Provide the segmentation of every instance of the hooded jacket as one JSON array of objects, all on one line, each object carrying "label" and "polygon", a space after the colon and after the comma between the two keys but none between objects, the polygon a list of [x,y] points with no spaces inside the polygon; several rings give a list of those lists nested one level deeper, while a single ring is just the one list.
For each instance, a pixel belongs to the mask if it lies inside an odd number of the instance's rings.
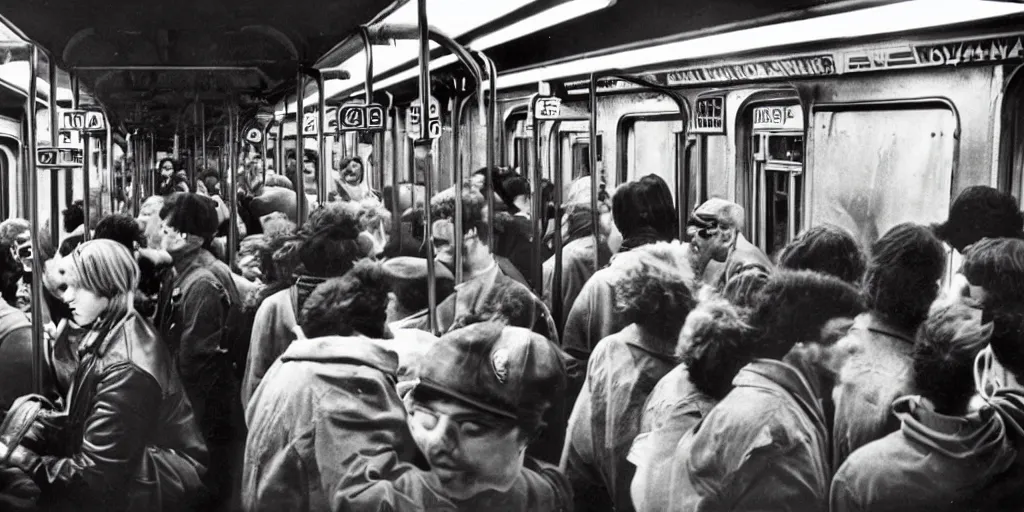
[{"label": "hooded jacket", "polygon": [[561,466],[572,484],[576,510],[629,512],[633,510],[629,489],[635,468],[625,459],[640,428],[640,420],[645,402],[659,380],[677,365],[672,352],[673,346],[652,338],[634,324],[607,338],[597,345],[589,361],[586,380],[569,419],[566,447],[563,453]]},{"label": "hooded jacket", "polygon": [[757,359],[740,370],[733,381],[734,388],[704,419],[695,430],[683,436],[675,453],[675,464],[672,470],[669,510],[702,511],[728,510],[733,511],[821,512],[828,511],[829,475],[829,434],[818,398],[803,375],[790,365],[776,360]]},{"label": "hooded jacket", "polygon": [[871,313],[858,316],[846,337],[838,342],[836,348],[848,354],[843,363],[833,395],[836,409],[833,430],[832,469],[837,470],[851,453],[860,447],[899,429],[899,421],[892,413],[892,403],[899,397],[913,393],[912,358],[914,334],[890,325]]},{"label": "hooded jacket", "polygon": [[830,500],[832,512],[863,511],[921,511],[934,512],[963,510],[974,494],[1011,466],[1016,458],[1016,451],[1007,436],[1004,421],[996,411],[990,408],[965,416],[947,416],[935,412],[916,395],[902,398],[893,404],[893,411],[902,422],[901,429],[854,452],[839,469],[832,483]]},{"label": "hooded jacket", "polygon": [[242,486],[243,508],[246,512],[287,510],[294,512],[338,510],[338,501],[348,494],[347,485],[361,477],[352,461],[386,452],[403,461],[410,460],[415,447],[406,423],[404,407],[395,389],[395,376],[399,363],[396,355],[381,342],[362,337],[326,337],[295,341],[268,371],[253,396],[246,411],[246,420],[250,427],[246,447]]}]

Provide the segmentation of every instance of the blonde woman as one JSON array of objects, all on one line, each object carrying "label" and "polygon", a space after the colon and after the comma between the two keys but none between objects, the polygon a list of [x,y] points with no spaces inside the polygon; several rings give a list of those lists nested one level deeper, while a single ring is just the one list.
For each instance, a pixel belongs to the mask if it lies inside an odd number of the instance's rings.
[{"label": "blonde woman", "polygon": [[[81,245],[59,263],[65,284],[61,297],[69,306],[75,323],[88,329],[78,349],[80,359],[66,401],[66,419],[58,425],[51,421],[37,424],[40,428],[12,453],[10,463],[25,471],[41,489],[40,505],[49,510],[170,511],[194,509],[199,503],[203,489],[200,479],[208,455],[188,401],[164,343],[151,325],[133,309],[133,295],[139,281],[139,269],[132,254],[123,246],[111,240],[94,240]],[[0,445],[0,453],[6,453],[8,447]]]}]

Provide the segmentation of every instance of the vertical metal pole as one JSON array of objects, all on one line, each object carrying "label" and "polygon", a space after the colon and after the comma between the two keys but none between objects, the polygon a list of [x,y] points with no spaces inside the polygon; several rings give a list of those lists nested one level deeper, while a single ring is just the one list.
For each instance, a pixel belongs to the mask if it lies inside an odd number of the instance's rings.
[{"label": "vertical metal pole", "polygon": [[[417,0],[418,12],[419,40],[419,92],[421,107],[419,140],[429,139],[430,82],[429,58],[429,28],[427,14],[427,0]],[[437,330],[436,306],[435,257],[431,241],[432,221],[430,209],[430,200],[432,193],[431,159],[428,154],[424,159],[425,173],[425,187],[426,193],[424,215],[428,267],[428,328],[431,333],[436,334]],[[462,200],[461,190],[457,190],[455,200],[458,208]],[[462,246],[456,246],[455,251],[462,251]],[[455,218],[461,221],[460,217],[457,213]]]},{"label": "vertical metal pole", "polygon": [[404,212],[400,209],[400,188],[401,184],[399,158],[399,154],[400,146],[399,142],[401,134],[398,127],[398,118],[399,116],[397,107],[390,108],[391,122],[391,162],[392,184],[391,196],[392,200],[392,230],[397,239],[398,248],[402,247],[403,232],[402,227],[401,217]]},{"label": "vertical metal pole", "polygon": [[[562,259],[563,251],[562,228],[562,195],[563,185],[562,146],[559,131],[562,122],[555,122],[552,131],[555,140],[552,146],[554,153],[552,173],[553,177],[554,189],[555,220],[554,225],[554,269],[552,287],[550,291],[551,297],[552,314],[555,318],[557,330],[561,335],[564,324],[562,282],[563,263]],[[597,241],[597,227],[594,226],[595,244]]]},{"label": "vertical metal pole", "polygon": [[235,105],[228,105],[229,133],[225,143],[228,148],[228,171],[225,177],[225,190],[221,192],[228,195],[229,215],[229,222],[227,238],[227,250],[228,264],[231,269],[235,268],[236,256],[238,241],[237,220],[238,216],[236,172],[238,157],[238,113]]},{"label": "vertical metal pole", "polygon": [[[459,120],[461,119],[462,103],[458,98],[458,93],[456,89],[455,98],[452,102],[452,135],[451,139],[452,147],[452,165],[454,176],[454,188],[461,198],[463,178],[463,170],[460,165],[460,131]],[[463,245],[462,200],[457,200],[455,204],[456,209],[455,218],[456,247],[460,249]],[[463,280],[462,255],[460,250],[456,250],[454,263],[455,267],[455,283],[459,285]]]},{"label": "vertical metal pole", "polygon": [[264,127],[262,131],[263,134],[260,153],[261,157],[260,164],[261,165],[262,183],[261,187],[265,186],[267,171],[267,162],[266,164],[269,143],[270,129],[274,121],[270,120]]},{"label": "vertical metal pole", "polygon": [[[489,216],[493,218],[495,205],[494,200],[495,183],[493,179],[495,168],[495,138],[497,129],[496,100],[496,68],[490,59],[485,58],[488,72],[488,93],[486,134],[487,138],[486,149],[487,170],[486,183],[486,198]],[[488,243],[490,250],[494,251],[494,237],[493,222],[488,222]]]},{"label": "vertical metal pole", "polygon": [[296,125],[295,151],[296,163],[296,170],[295,174],[297,183],[295,184],[296,198],[297,224],[301,226],[307,220],[307,197],[305,193],[304,176],[304,168],[303,164],[304,160],[304,107],[305,75],[301,67],[297,72]]},{"label": "vertical metal pole", "polygon": [[29,80],[25,120],[28,151],[23,186],[28,188],[27,200],[27,210],[31,226],[31,241],[33,248],[31,287],[32,366],[33,390],[37,393],[43,392],[45,383],[44,374],[46,366],[43,327],[42,277],[44,265],[39,245],[38,184],[36,164],[37,141],[36,136],[36,104],[38,97],[36,77],[38,56],[38,49],[32,45],[29,60]]},{"label": "vertical metal pole", "polygon": [[325,87],[323,75],[319,71],[315,71],[314,77],[318,88],[318,117],[317,142],[319,163],[317,177],[317,195],[319,204],[322,205],[326,204],[328,196],[328,187],[331,182],[329,179],[329,170],[327,162],[325,133],[327,120],[326,119],[326,106]]},{"label": "vertical metal pole", "polygon": [[140,198],[141,190],[139,166],[140,167],[138,146],[139,145],[137,130],[127,136],[129,155],[126,156],[125,172],[125,176],[128,175],[127,170],[129,160],[132,164],[132,210],[133,216],[138,217],[141,200]]},{"label": "vertical metal pole", "polygon": [[[199,103],[200,145],[200,163],[196,167],[196,177],[198,180],[198,175],[207,170],[207,137],[205,117],[205,103]],[[192,190],[196,189],[196,183],[192,183]]]},{"label": "vertical metal pole", "polygon": [[[50,55],[48,72],[49,86],[49,103],[51,147],[57,149],[59,141],[59,120],[57,100],[57,69],[54,56]],[[49,172],[51,185],[50,192],[51,197],[50,206],[50,238],[54,248],[59,247],[60,213],[60,184],[61,170],[52,170]]]},{"label": "vertical metal pole", "polygon": [[535,110],[536,100],[539,95],[535,95],[530,101],[530,112],[532,113],[533,141],[531,145],[532,153],[532,182],[531,186],[532,194],[532,214],[531,223],[533,234],[533,248],[531,260],[532,266],[531,270],[534,290],[538,296],[543,296],[542,248],[543,244],[543,219],[541,189],[541,181],[542,177],[541,168],[541,122],[537,118]]},{"label": "vertical metal pole", "polygon": [[199,108],[198,100],[192,105],[193,113],[192,144],[191,161],[189,167],[189,182],[190,190],[196,190],[196,180],[198,172],[198,166],[200,155],[200,147]]},{"label": "vertical metal pole", "polygon": [[[589,99],[589,107],[590,111],[589,126],[590,147],[589,156],[590,165],[592,221],[595,232],[595,237],[599,233],[600,221],[600,213],[598,207],[598,180],[597,159],[598,146],[597,133],[597,99],[596,95],[597,79],[597,75],[592,72],[590,76]],[[595,270],[600,270],[599,243],[594,245],[594,266]]]},{"label": "vertical metal pole", "polygon": [[278,123],[277,128],[277,134],[275,140],[275,169],[276,173],[282,176],[286,176],[285,168],[284,139],[284,127],[287,116],[287,110]]}]

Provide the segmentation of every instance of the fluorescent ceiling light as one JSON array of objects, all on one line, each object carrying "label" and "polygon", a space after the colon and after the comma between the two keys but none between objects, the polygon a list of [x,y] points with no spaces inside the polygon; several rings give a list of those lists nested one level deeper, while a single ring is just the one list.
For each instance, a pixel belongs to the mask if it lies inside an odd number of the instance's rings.
[{"label": "fluorescent ceiling light", "polygon": [[[12,86],[24,94],[28,94],[29,64],[26,60],[9,62],[0,66],[0,80]],[[41,96],[49,96],[49,82],[41,78],[36,77],[37,94]],[[69,88],[57,86],[57,101],[72,101],[72,92]]]},{"label": "fluorescent ceiling light", "polygon": [[[428,22],[453,38],[457,38],[473,30],[539,0],[497,0],[468,2],[467,0],[427,0]],[[389,46],[373,46],[374,75],[385,73],[416,58],[419,51],[419,42],[415,40],[398,40]],[[338,66],[330,69],[341,69],[349,72],[348,80],[328,80],[325,85],[326,96],[329,98],[353,87],[353,84],[365,83],[366,54],[361,51]],[[417,2],[409,1],[383,19],[380,23],[391,24],[416,25],[418,20]],[[304,106],[318,101],[315,93],[304,99]],[[287,112],[294,112],[297,104],[293,101],[287,104]],[[430,42],[430,49],[438,48],[437,44]],[[279,115],[285,112],[280,109],[276,109]]]},{"label": "fluorescent ceiling light", "polygon": [[838,14],[735,31],[650,47],[587,58],[506,74],[498,78],[498,88],[508,88],[611,69],[628,69],[688,60],[694,60],[754,50],[826,40],[888,34],[995,18],[1024,12],[1024,5],[986,0],[913,0]]}]

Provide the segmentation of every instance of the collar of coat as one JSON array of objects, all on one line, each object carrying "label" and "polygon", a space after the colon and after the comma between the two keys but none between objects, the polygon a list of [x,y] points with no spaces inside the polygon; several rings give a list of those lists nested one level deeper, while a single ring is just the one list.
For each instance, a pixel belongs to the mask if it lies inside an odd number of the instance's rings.
[{"label": "collar of coat", "polygon": [[804,376],[797,369],[790,365],[779,361],[767,359],[757,359],[740,370],[733,382],[734,386],[766,387],[766,380],[781,388],[794,398],[811,418],[816,419],[820,425],[825,425],[824,414],[812,387]]},{"label": "collar of coat", "polygon": [[299,339],[293,342],[281,357],[282,362],[295,361],[311,361],[323,363],[355,364],[373,367],[388,375],[393,377],[397,374],[398,366],[398,357],[396,353],[388,348],[380,341],[361,336],[328,336],[319,338],[305,339]]}]

